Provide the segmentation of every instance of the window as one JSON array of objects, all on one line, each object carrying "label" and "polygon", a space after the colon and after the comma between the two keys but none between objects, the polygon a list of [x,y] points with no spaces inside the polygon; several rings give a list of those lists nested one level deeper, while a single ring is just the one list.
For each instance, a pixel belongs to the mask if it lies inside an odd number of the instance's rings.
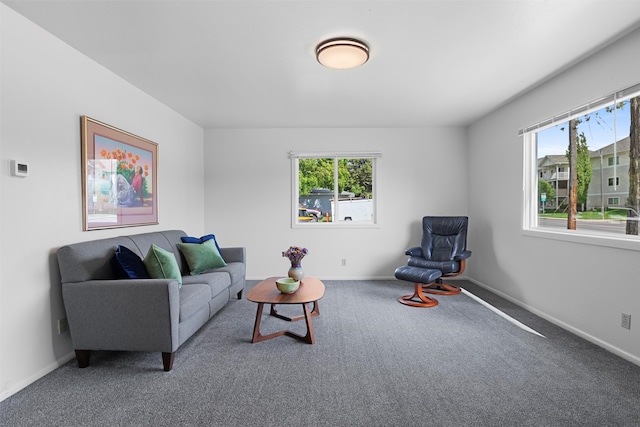
[{"label": "window", "polygon": [[319,227],[343,226],[369,226],[377,224],[376,205],[376,161],[381,157],[380,153],[291,153],[292,165],[292,202],[293,208],[292,227],[308,227],[313,224]]},{"label": "window", "polygon": [[[524,229],[526,234],[593,243],[589,236],[599,235],[598,244],[629,247],[640,250],[640,199],[634,195],[640,184],[640,171],[636,170],[635,161],[630,161],[630,153],[636,153],[640,147],[640,84],[522,130],[525,146],[525,172]],[[572,164],[577,176],[575,183],[577,196],[575,202],[571,201]],[[571,152],[575,157],[575,162],[570,161]],[[571,138],[576,144],[568,144]]]}]

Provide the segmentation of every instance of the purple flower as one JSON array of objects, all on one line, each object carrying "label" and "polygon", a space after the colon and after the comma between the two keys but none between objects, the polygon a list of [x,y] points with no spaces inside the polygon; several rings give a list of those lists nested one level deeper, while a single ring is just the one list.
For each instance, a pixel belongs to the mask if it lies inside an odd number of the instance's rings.
[{"label": "purple flower", "polygon": [[297,246],[292,246],[287,250],[282,252],[282,256],[287,258],[293,263],[298,264],[302,258],[308,254],[308,250],[306,248],[302,248]]}]

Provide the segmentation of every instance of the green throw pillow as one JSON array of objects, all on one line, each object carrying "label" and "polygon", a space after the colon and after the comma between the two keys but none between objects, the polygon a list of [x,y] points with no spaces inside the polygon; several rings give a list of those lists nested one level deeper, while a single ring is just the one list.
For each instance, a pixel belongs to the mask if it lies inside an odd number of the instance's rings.
[{"label": "green throw pillow", "polygon": [[200,244],[192,243],[178,243],[177,245],[184,256],[189,266],[191,275],[196,275],[208,270],[226,266],[226,264],[219,252],[215,244],[215,240],[208,240]]},{"label": "green throw pillow", "polygon": [[150,248],[143,262],[150,277],[157,279],[161,278],[176,279],[180,288],[182,285],[182,279],[179,267],[175,258],[174,254],[153,244]]}]

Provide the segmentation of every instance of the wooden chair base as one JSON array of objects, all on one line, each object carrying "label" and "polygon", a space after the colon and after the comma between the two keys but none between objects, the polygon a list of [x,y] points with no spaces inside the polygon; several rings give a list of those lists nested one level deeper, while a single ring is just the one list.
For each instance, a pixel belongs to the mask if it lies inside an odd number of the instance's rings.
[{"label": "wooden chair base", "polygon": [[[425,307],[423,308],[438,306],[438,301],[423,294],[423,288],[427,286],[420,283],[415,283],[415,290],[413,295],[406,295],[399,298],[399,302],[405,305],[416,307]],[[417,297],[419,301],[415,301]]]},{"label": "wooden chair base", "polygon": [[435,282],[437,283],[432,283],[427,285],[423,285],[423,292],[440,295],[455,295],[461,293],[460,287],[453,285],[445,283],[441,283]]}]

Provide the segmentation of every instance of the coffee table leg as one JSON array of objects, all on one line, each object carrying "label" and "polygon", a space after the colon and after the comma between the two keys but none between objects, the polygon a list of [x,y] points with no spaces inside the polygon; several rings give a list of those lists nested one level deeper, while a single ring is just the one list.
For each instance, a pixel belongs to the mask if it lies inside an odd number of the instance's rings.
[{"label": "coffee table leg", "polygon": [[258,303],[258,305],[256,317],[254,325],[253,335],[252,339],[252,343],[259,342],[261,337],[260,331],[260,327],[261,319],[263,311],[264,303]]},{"label": "coffee table leg", "polygon": [[307,331],[306,335],[304,336],[298,334],[287,330],[277,332],[266,335],[261,335],[260,330],[260,325],[264,307],[264,303],[258,303],[258,305],[252,340],[251,343],[256,343],[280,336],[286,335],[303,341],[310,344],[314,344],[315,342],[313,327],[312,322],[312,317],[318,314],[314,314],[317,310],[317,302],[313,311],[310,311],[307,304],[302,304],[304,312],[304,316],[300,316],[297,318],[304,318],[306,323]]},{"label": "coffee table leg", "polygon": [[[310,342],[308,338],[294,333],[286,330],[281,331],[272,333],[267,335],[262,335],[260,332],[260,327],[262,315],[263,313],[264,303],[258,303],[258,305],[252,340],[251,342],[254,343],[261,342],[273,338],[285,335],[291,336],[305,341]],[[311,336],[313,339],[313,334]],[[309,336],[309,333],[306,334]]]},{"label": "coffee table leg", "polygon": [[311,316],[318,316],[320,313],[318,301],[313,301],[314,307],[311,313]]},{"label": "coffee table leg", "polygon": [[[279,314],[276,309],[276,304],[271,304],[270,315],[287,321],[295,321],[303,319],[306,316],[302,315],[293,317],[289,317]],[[318,316],[320,313],[319,309],[319,305],[317,301],[313,301],[313,309],[310,314],[313,316]],[[310,303],[306,303],[302,305],[306,307]]]},{"label": "coffee table leg", "polygon": [[260,323],[262,320],[262,312],[264,308],[264,303],[259,302],[258,305],[258,310],[256,313],[256,322],[253,326],[253,338],[251,338],[251,342],[254,343],[266,340],[273,337],[274,334],[269,335],[265,336],[260,333]]},{"label": "coffee table leg", "polygon": [[[304,311],[304,315],[307,327],[307,333],[303,340],[310,344],[314,344],[315,340],[314,338],[314,334],[312,322],[312,318],[313,314],[310,312],[307,304],[302,304]],[[316,311],[317,305],[314,301],[315,306],[313,311]]]}]

